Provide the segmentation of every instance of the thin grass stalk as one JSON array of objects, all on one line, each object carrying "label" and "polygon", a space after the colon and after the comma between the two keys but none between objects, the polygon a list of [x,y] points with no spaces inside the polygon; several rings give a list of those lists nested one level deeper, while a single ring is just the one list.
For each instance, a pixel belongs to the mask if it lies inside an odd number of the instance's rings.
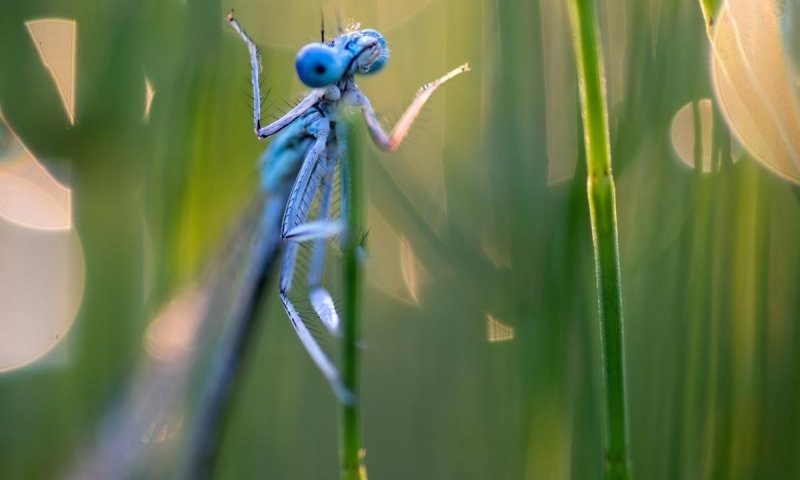
[{"label": "thin grass stalk", "polygon": [[359,340],[361,315],[361,293],[363,285],[363,273],[362,269],[363,255],[361,242],[364,222],[363,185],[361,158],[361,129],[348,122],[345,128],[346,134],[343,140],[349,144],[346,157],[342,163],[342,175],[345,179],[346,213],[346,227],[343,244],[343,275],[344,297],[342,327],[340,342],[342,380],[345,387],[352,395],[351,401],[340,401],[340,416],[339,420],[341,480],[366,480],[367,477],[361,438],[359,382],[360,360]]},{"label": "thin grass stalk", "polygon": [[602,60],[593,0],[567,0],[578,72],[588,175],[587,186],[594,251],[603,361],[605,424],[605,479],[631,479],[628,451],[628,440],[626,414],[625,369],[623,346],[623,323],[621,301],[621,285],[615,191],[611,165],[611,157]]}]

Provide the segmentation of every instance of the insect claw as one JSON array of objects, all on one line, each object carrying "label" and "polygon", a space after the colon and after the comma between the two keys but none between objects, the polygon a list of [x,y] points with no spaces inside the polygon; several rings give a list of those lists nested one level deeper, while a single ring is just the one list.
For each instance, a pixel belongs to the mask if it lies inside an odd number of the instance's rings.
[{"label": "insect claw", "polygon": [[336,378],[335,380],[331,381],[331,385],[333,390],[335,394],[341,403],[347,405],[351,406],[356,404],[356,398],[354,394],[342,384],[340,379]]}]

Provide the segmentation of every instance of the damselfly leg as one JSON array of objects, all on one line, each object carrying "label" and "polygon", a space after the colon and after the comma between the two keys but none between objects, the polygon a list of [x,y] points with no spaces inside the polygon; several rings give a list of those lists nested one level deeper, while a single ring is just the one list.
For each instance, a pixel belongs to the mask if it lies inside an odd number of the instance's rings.
[{"label": "damselfly leg", "polygon": [[361,109],[371,137],[376,145],[383,151],[395,151],[406,137],[413,123],[419,115],[424,105],[435,91],[449,80],[462,73],[470,71],[469,65],[465,63],[432,82],[425,84],[420,88],[412,101],[389,134],[385,131],[377,117],[369,99],[356,88],[353,93],[353,104]]},{"label": "damselfly leg", "polygon": [[[311,274],[321,270],[324,259],[324,242],[329,238],[340,233],[341,221],[328,219],[328,212],[334,162],[328,159],[328,140],[330,133],[330,121],[322,116],[312,117],[306,132],[317,138],[308,152],[289,196],[282,224],[282,237],[288,240],[280,275],[280,297],[292,324],[299,338],[312,359],[332,386],[335,392],[343,398],[349,398],[350,394],[341,383],[336,367],[311,333],[291,299],[290,293],[296,272],[295,268],[300,242],[311,241],[322,253],[312,252]],[[329,293],[326,299],[324,291],[315,290],[313,284],[310,295],[312,305],[316,304],[326,308],[315,309],[325,329],[330,329],[335,315],[327,307],[333,308]],[[319,192],[321,194],[317,221],[306,222],[313,203]]]},{"label": "damselfly leg", "polygon": [[[311,257],[307,279],[307,283],[310,289],[309,294],[310,302],[315,312],[329,332],[334,335],[338,335],[339,318],[331,294],[322,284],[326,249],[326,237],[322,236],[313,241]],[[338,159],[336,141],[328,141],[328,146],[325,153],[326,161],[326,168],[322,178],[322,182],[320,194],[318,221],[327,223],[330,219],[332,195],[333,191],[336,165]]]},{"label": "damselfly leg", "polygon": [[254,104],[253,109],[254,128],[258,138],[266,138],[275,134],[287,126],[316,104],[325,93],[325,89],[315,89],[293,108],[283,116],[266,126],[261,127],[261,103],[260,82],[261,62],[256,45],[234,17],[232,9],[226,17],[229,23],[247,45],[250,59],[252,92]]}]

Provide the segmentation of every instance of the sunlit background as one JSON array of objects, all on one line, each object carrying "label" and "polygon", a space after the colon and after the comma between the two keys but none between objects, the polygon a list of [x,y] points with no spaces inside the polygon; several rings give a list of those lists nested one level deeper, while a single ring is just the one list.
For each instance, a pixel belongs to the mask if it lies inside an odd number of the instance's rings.
[{"label": "sunlit background", "polygon": [[[600,479],[603,459],[598,328],[577,86],[564,0],[323,0],[106,0],[6,0],[0,9],[0,478],[170,478],[179,466],[200,383],[221,326],[199,322],[236,282],[230,280],[246,260],[247,212],[257,188],[257,158],[266,145],[252,135],[246,50],[223,20],[231,7],[262,49],[268,115],[279,115],[304,91],[293,70],[296,49],[319,38],[321,11],[331,34],[339,19],[382,31],[392,55],[382,74],[359,81],[386,122],[396,120],[419,86],[468,60],[474,69],[437,91],[404,147],[391,156],[365,145],[369,237],[364,319],[363,424],[367,466],[373,479]],[[732,0],[717,16],[710,41],[696,0],[597,0],[603,43],[618,199],[633,472],[640,478],[800,478],[800,202],[800,69],[800,3],[796,0]],[[295,336],[275,295],[266,306],[222,448],[214,478],[330,479],[338,472],[335,398]]]}]

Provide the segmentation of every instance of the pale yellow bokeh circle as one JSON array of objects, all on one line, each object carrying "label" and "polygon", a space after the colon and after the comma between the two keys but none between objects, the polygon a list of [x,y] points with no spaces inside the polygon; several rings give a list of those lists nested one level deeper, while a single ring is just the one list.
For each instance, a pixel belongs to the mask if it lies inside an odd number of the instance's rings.
[{"label": "pale yellow bokeh circle", "polygon": [[84,287],[84,259],[79,240],[74,229],[55,231],[45,231],[25,228],[0,218],[0,312],[0,372],[11,370],[30,364],[44,356],[63,340],[72,325],[80,304]]},{"label": "pale yellow bokeh circle", "polygon": [[[695,168],[696,161],[694,152],[696,137],[696,133],[700,133],[700,156],[702,172],[707,173],[712,171],[712,143],[713,115],[711,101],[707,99],[702,99],[694,106],[692,102],[686,104],[674,115],[671,127],[671,137],[673,148],[681,161],[691,168]],[[699,126],[695,121],[695,107],[699,121]]]},{"label": "pale yellow bokeh circle", "polygon": [[77,315],[84,289],[84,258],[79,238],[72,224],[71,190],[53,177],[46,168],[25,146],[0,113],[0,124],[6,145],[0,163],[0,372],[12,370],[28,365],[45,356],[64,340]]},{"label": "pale yellow bokeh circle", "polygon": [[779,18],[772,2],[747,0],[729,0],[721,10],[712,31],[712,69],[715,93],[720,108],[732,131],[751,156],[777,175],[794,182],[800,182],[800,108],[795,87],[796,82],[781,35]]}]

